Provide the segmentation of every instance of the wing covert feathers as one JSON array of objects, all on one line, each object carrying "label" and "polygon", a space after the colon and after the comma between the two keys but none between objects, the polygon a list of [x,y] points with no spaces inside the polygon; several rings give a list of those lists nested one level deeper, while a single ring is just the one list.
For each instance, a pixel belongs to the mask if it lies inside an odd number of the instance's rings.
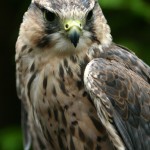
[{"label": "wing covert feathers", "polygon": [[[139,59],[135,55],[130,53],[126,51],[119,51],[116,49],[114,49],[114,54],[111,50],[100,56],[104,58],[96,58],[90,62],[87,66],[85,70],[84,77],[85,86],[88,92],[89,92],[97,110],[98,115],[101,121],[106,128],[112,141],[114,145],[118,150],[122,149],[135,150],[149,150],[150,144],[150,99],[149,68]],[[136,58],[136,62],[131,61]],[[125,57],[125,53],[127,54]]]}]

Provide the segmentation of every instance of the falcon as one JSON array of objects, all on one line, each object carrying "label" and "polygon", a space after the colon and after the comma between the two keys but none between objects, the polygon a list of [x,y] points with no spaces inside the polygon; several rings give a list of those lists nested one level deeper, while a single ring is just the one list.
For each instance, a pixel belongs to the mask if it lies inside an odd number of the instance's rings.
[{"label": "falcon", "polygon": [[97,0],[32,0],[28,10],[25,14],[21,25],[19,34],[16,45],[16,53],[15,57],[16,63],[16,78],[17,92],[22,105],[22,123],[24,139],[24,149],[29,150],[31,147],[36,150],[150,150],[150,67],[140,59],[132,52],[126,48],[113,43],[109,27],[100,7]]}]

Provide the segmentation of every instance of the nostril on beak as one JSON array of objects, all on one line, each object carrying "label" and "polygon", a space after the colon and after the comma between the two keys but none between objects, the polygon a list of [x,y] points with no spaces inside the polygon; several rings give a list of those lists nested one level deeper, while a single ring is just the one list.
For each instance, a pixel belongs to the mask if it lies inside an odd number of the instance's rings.
[{"label": "nostril on beak", "polygon": [[65,27],[68,28],[69,28],[69,25],[67,23]]},{"label": "nostril on beak", "polygon": [[67,23],[65,26],[65,30],[68,30],[69,29],[69,25]]}]

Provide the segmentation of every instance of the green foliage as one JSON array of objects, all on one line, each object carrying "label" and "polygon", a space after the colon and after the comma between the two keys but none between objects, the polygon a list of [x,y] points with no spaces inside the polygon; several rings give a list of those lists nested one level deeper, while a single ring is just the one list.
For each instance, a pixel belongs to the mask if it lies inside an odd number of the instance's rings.
[{"label": "green foliage", "polygon": [[0,149],[3,150],[19,150],[23,149],[22,143],[22,139],[21,130],[19,128],[13,127],[9,127],[11,128],[5,128],[7,129],[0,130]]},{"label": "green foliage", "polygon": [[131,49],[142,59],[147,63],[150,64],[150,44],[149,46],[150,40],[150,5],[149,0],[99,0],[99,2],[109,24],[111,28],[114,41],[115,42],[125,46]]},{"label": "green foliage", "polygon": [[144,18],[148,21],[150,21],[150,4],[149,6],[148,2],[141,0],[99,0],[100,5],[104,8],[111,9],[126,9],[130,10],[138,16],[140,16]]}]

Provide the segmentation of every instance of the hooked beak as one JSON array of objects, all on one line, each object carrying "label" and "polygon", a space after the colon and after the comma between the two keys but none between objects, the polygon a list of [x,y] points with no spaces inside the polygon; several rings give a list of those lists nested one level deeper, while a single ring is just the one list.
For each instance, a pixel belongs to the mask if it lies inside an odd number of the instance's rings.
[{"label": "hooked beak", "polygon": [[69,38],[71,42],[74,46],[76,49],[78,42],[79,44],[79,39],[81,34],[82,28],[82,23],[81,25],[80,21],[76,20],[70,20],[66,22],[64,26],[66,33],[67,31],[68,37]]}]

